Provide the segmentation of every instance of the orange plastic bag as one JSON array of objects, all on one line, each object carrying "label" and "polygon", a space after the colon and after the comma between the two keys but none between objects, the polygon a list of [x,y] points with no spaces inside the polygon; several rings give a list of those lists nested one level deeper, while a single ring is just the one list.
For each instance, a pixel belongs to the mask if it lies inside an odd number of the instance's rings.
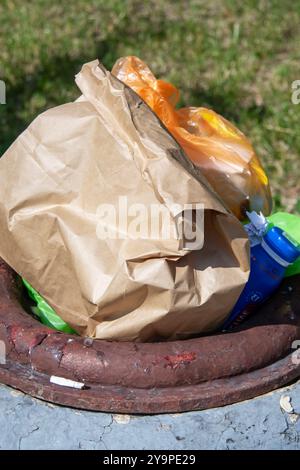
[{"label": "orange plastic bag", "polygon": [[112,73],[136,92],[152,109],[158,116],[184,150],[193,163],[198,166],[214,190],[222,199],[225,205],[241,220],[245,219],[246,210],[262,211],[267,216],[271,211],[272,201],[268,179],[252,146],[244,134],[228,121],[210,109],[190,107],[179,109],[175,108],[179,98],[179,91],[173,85],[162,80],[157,80],[145,63],[136,57],[130,56],[118,60],[113,68]]}]

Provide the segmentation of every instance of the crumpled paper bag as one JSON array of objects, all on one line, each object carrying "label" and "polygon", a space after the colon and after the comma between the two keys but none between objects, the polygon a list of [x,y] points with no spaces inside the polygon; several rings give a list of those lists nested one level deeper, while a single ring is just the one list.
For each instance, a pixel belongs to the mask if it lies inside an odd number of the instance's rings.
[{"label": "crumpled paper bag", "polygon": [[[215,330],[225,320],[240,294],[249,276],[249,253],[248,238],[239,221],[227,211],[202,174],[187,158],[183,151],[152,111],[134,92],[108,72],[97,60],[84,65],[75,80],[83,95],[79,100],[49,110],[37,117],[25,132],[21,134],[0,160],[0,256],[41,294],[64,320],[81,335],[110,340],[129,340],[142,341],[183,338]],[[128,227],[122,228],[110,218],[108,222],[99,216],[99,208],[106,204],[117,208],[121,196],[129,204],[160,205],[169,216],[171,225],[176,231],[178,212],[173,209],[200,203],[204,204],[204,243],[202,248],[186,249],[183,238],[134,237]],[[111,236],[103,238],[103,231]]]}]

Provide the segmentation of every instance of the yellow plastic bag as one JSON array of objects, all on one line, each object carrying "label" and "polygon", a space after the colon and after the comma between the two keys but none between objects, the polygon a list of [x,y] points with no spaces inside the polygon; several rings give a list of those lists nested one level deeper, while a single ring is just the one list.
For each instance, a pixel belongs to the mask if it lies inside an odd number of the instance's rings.
[{"label": "yellow plastic bag", "polygon": [[131,56],[118,59],[113,68],[112,73],[131,88],[151,107],[184,150],[193,163],[198,166],[214,190],[222,199],[224,203],[240,220],[244,219],[246,210],[262,211],[267,216],[271,211],[272,202],[268,179],[252,146],[244,134],[228,121],[210,109],[190,107],[179,109],[174,108],[179,99],[179,91],[173,85],[162,80],[157,80],[145,63],[136,57]]}]

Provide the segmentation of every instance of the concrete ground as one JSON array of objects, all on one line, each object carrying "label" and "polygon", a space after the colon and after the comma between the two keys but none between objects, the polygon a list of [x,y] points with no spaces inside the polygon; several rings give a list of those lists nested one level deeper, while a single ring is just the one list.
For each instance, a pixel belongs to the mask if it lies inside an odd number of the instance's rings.
[{"label": "concrete ground", "polygon": [[293,385],[254,399],[234,405],[203,411],[179,414],[148,416],[133,416],[81,411],[52,405],[32,398],[5,386],[0,385],[0,449],[104,449],[108,450],[125,449],[181,450],[190,449],[300,449],[300,381]]}]

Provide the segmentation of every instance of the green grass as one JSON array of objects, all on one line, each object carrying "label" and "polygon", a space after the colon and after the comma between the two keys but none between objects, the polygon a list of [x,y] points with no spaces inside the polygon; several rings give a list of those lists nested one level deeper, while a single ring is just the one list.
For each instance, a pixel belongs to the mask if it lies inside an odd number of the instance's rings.
[{"label": "green grass", "polygon": [[233,122],[248,135],[270,176],[276,207],[300,213],[300,131],[300,106],[291,103],[291,83],[300,77],[300,0],[246,0],[242,1],[224,0],[209,1],[205,0],[155,0],[143,2],[136,0],[121,1],[117,0],[38,0],[25,2],[21,0],[2,0],[0,4],[0,79],[5,80],[7,87],[7,106],[0,105],[0,154],[4,151],[37,114],[50,107],[75,99],[79,93],[72,79],[83,63],[98,57],[110,69],[118,57],[130,54],[137,55],[147,62],[157,76],[171,81],[182,90],[181,104],[209,106]]}]

